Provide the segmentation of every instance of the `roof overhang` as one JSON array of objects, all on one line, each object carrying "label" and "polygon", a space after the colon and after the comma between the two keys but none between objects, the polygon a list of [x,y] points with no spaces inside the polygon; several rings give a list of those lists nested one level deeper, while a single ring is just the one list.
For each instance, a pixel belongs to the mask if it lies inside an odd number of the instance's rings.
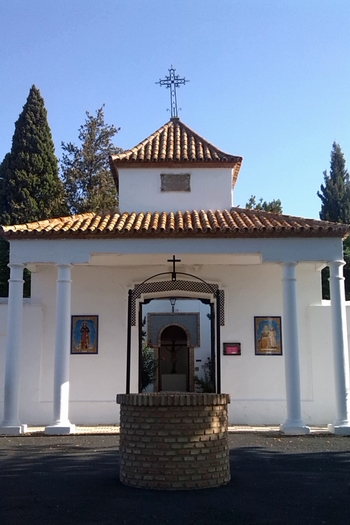
[{"label": "roof overhang", "polygon": [[79,238],[141,238],[145,239],[174,238],[254,238],[331,237],[346,238],[350,232],[350,226],[346,224],[282,215],[268,212],[238,208],[232,208],[223,210],[201,210],[166,212],[117,212],[100,214],[96,213],[91,213],[51,219],[26,224],[0,227],[0,235],[8,240],[19,239],[44,238],[48,239]]}]

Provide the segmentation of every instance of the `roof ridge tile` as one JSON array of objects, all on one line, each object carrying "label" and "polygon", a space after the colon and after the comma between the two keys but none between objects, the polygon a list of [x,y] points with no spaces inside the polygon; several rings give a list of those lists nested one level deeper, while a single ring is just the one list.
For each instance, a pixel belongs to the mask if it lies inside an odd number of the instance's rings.
[{"label": "roof ridge tile", "polygon": [[210,223],[206,212],[202,209],[201,211],[200,209],[199,215],[202,226],[202,231],[204,232],[212,230],[211,224]]},{"label": "roof ridge tile", "polygon": [[114,230],[116,225],[119,219],[120,215],[120,213],[114,213],[111,217],[109,223],[106,228],[109,232],[115,231]]},{"label": "roof ridge tile", "polygon": [[152,217],[151,211],[150,213],[149,211],[145,213],[142,225],[142,230],[147,232],[151,223]]},{"label": "roof ridge tile", "polygon": [[207,215],[210,226],[212,230],[212,231],[216,232],[215,231],[220,228],[219,223],[217,219],[216,214],[212,211],[214,210],[208,210]]},{"label": "roof ridge tile", "polygon": [[185,229],[184,224],[184,219],[183,215],[181,211],[177,211],[175,215],[176,222],[177,226],[177,231],[182,231]]}]

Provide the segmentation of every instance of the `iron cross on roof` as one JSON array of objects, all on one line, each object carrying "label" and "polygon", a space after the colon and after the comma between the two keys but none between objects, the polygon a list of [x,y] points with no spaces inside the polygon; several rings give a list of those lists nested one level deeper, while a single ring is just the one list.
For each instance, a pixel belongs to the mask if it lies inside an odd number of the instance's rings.
[{"label": "iron cross on roof", "polygon": [[172,262],[173,264],[172,277],[172,281],[176,281],[176,262],[181,262],[181,260],[180,259],[176,259],[175,255],[173,255],[172,259],[168,259],[167,262]]},{"label": "iron cross on roof", "polygon": [[178,118],[177,97],[176,89],[180,87],[180,85],[184,85],[185,83],[190,81],[183,78],[179,78],[179,75],[175,75],[175,68],[172,67],[168,70],[170,74],[164,78],[166,79],[161,79],[155,83],[161,86],[165,86],[170,89],[171,113],[171,118]]}]

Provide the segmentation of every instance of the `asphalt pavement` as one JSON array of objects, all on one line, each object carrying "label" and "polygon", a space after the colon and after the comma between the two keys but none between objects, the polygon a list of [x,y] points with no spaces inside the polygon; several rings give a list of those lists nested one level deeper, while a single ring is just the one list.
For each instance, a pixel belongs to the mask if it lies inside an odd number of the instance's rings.
[{"label": "asphalt pavement", "polygon": [[304,436],[286,436],[274,431],[264,432],[238,432],[229,434],[231,475],[230,483],[220,488],[188,491],[159,491],[129,488],[119,482],[118,434],[75,435],[65,436],[28,435],[13,437],[0,435],[0,525],[30,525],[40,523],[47,525],[94,524],[141,525],[326,525],[350,525],[350,438],[321,433]]}]

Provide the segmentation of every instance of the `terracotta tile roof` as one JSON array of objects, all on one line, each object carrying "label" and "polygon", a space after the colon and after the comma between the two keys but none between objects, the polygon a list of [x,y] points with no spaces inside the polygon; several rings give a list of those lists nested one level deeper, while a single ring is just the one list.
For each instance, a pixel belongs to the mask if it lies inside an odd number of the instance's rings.
[{"label": "terracotta tile roof", "polygon": [[146,238],[155,237],[224,237],[239,238],[266,237],[270,238],[279,237],[346,237],[350,232],[350,225],[296,217],[240,208],[232,208],[223,210],[209,211],[200,210],[170,212],[110,213],[101,214],[91,213],[45,220],[21,225],[5,226],[0,227],[0,235],[8,239],[39,238],[117,238],[121,236],[131,238],[142,237]]},{"label": "terracotta tile roof", "polygon": [[129,168],[136,167],[174,167],[205,166],[209,166],[231,167],[233,171],[232,184],[235,184],[242,162],[242,157],[228,154],[221,151],[192,130],[177,118],[172,118],[170,121],[133,148],[122,153],[110,156],[110,163],[112,171],[118,187],[118,167]]}]

